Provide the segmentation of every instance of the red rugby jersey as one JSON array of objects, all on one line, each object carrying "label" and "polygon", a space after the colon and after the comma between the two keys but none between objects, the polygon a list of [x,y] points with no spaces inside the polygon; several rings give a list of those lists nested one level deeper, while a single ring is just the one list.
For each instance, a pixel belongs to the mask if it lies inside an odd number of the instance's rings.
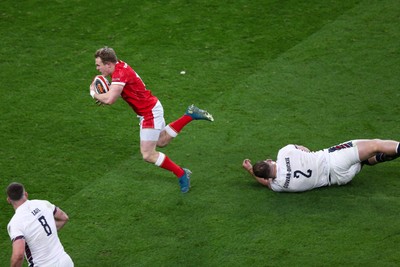
[{"label": "red rugby jersey", "polygon": [[150,111],[154,107],[158,100],[154,95],[152,95],[151,91],[146,89],[146,87],[139,75],[126,63],[120,60],[116,64],[114,71],[111,76],[113,84],[119,84],[124,86],[121,96],[132,108],[138,115],[143,116],[145,113]]}]

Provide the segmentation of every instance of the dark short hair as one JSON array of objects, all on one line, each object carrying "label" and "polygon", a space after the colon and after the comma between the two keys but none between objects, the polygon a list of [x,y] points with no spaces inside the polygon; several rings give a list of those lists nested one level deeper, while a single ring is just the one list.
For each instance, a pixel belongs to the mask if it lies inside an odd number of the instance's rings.
[{"label": "dark short hair", "polygon": [[7,188],[7,196],[13,201],[17,201],[21,199],[22,199],[23,195],[25,190],[23,185],[19,183],[15,182],[12,182]]},{"label": "dark short hair", "polygon": [[118,60],[115,51],[111,48],[106,46],[97,50],[95,54],[95,58],[99,58],[101,59],[103,63],[111,62],[112,63],[117,63]]},{"label": "dark short hair", "polygon": [[253,165],[253,172],[257,177],[264,178],[270,178],[270,165],[268,164],[264,161],[259,161]]}]

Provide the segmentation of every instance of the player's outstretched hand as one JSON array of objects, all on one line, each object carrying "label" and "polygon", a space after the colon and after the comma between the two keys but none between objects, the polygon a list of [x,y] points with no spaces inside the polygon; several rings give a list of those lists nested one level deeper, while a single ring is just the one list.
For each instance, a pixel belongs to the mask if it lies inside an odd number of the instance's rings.
[{"label": "player's outstretched hand", "polygon": [[252,169],[252,165],[250,159],[245,159],[242,164],[243,168],[247,170],[248,171]]}]

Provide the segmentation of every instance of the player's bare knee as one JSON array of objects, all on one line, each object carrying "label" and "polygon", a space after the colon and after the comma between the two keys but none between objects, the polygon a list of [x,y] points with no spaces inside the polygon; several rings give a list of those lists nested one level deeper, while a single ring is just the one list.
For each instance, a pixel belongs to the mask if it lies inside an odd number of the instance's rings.
[{"label": "player's bare knee", "polygon": [[371,149],[375,152],[378,153],[378,152],[382,152],[384,145],[384,141],[380,139],[372,139]]},{"label": "player's bare knee", "polygon": [[157,147],[161,147],[159,148],[165,147],[169,144],[172,138],[173,137],[170,137],[164,130],[160,135],[160,137],[157,142]]},{"label": "player's bare knee", "polygon": [[167,146],[168,142],[162,141],[164,140],[159,140],[157,143],[157,147],[162,148]]}]

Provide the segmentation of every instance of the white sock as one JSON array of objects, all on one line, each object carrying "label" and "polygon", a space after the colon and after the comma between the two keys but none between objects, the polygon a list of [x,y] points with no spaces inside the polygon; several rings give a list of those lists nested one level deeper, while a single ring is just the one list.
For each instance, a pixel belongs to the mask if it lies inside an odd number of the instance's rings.
[{"label": "white sock", "polygon": [[159,167],[163,162],[166,156],[161,152],[159,152],[159,155],[157,161],[156,160],[155,165]]}]

